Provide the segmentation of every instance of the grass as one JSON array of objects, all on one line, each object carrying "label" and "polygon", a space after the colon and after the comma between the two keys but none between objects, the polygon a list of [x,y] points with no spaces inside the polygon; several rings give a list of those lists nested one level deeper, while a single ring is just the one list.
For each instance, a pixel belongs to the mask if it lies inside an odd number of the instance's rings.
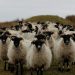
[{"label": "grass", "polygon": [[[49,70],[45,71],[44,70],[44,75],[75,75],[75,66],[73,66],[75,65],[71,66],[71,70],[68,72],[66,71],[62,72],[58,71],[58,68],[57,70],[58,65],[57,65],[54,63],[53,63],[50,68]],[[0,75],[15,75],[15,73],[12,73],[8,71],[4,71],[3,69],[4,63],[2,61],[0,64]],[[24,75],[30,75],[30,71],[26,70],[25,69],[24,67]],[[35,71],[33,74],[36,75]]]},{"label": "grass", "polygon": [[[38,22],[38,21],[42,22],[49,21],[54,22],[58,22],[62,24],[73,24],[71,21],[58,16],[54,15],[41,15],[37,16],[34,16],[27,19],[23,19],[23,21]],[[7,22],[0,22],[0,27],[8,27],[13,26],[17,24],[18,24],[16,20],[15,21]]]},{"label": "grass", "polygon": [[41,21],[41,22],[44,21],[42,22],[49,21],[54,22],[58,22],[62,24],[72,24],[72,22],[68,20],[58,16],[54,15],[40,15],[38,16],[34,16],[30,18],[26,19],[26,21],[36,22]]},{"label": "grass", "polygon": [[[62,18],[58,16],[48,15],[42,15],[40,16],[35,16],[25,20],[26,21],[36,22],[39,21],[46,21],[59,22],[63,24],[70,24],[72,23],[68,20]],[[71,71],[68,72],[64,71],[66,72],[61,72],[57,70],[58,65],[56,63],[52,63],[52,64],[49,70],[48,71],[44,71],[44,75],[75,75],[75,66],[73,66],[71,67]],[[4,63],[2,61],[0,64],[0,75],[13,75],[15,74],[8,71],[4,71],[3,69]],[[16,25],[18,23],[15,21],[11,21],[13,22],[4,22],[0,23],[0,27],[7,26],[5,27]],[[24,75],[30,75],[30,71],[24,70]],[[35,73],[34,71],[34,75],[37,75]]]}]

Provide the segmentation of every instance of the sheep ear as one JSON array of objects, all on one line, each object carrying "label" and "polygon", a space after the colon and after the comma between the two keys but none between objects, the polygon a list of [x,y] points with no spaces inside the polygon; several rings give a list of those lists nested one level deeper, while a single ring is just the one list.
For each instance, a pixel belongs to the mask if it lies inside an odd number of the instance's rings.
[{"label": "sheep ear", "polygon": [[73,36],[75,36],[75,33],[73,33]]},{"label": "sheep ear", "polygon": [[46,42],[42,41],[42,44]]},{"label": "sheep ear", "polygon": [[54,32],[51,32],[51,34],[54,34]]},{"label": "sheep ear", "polygon": [[72,35],[68,35],[71,37],[72,37]]},{"label": "sheep ear", "polygon": [[35,35],[35,38],[38,38],[38,35]]},{"label": "sheep ear", "polygon": [[11,36],[11,40],[14,40],[16,36]]},{"label": "sheep ear", "polygon": [[0,36],[0,39],[2,39],[2,36]]},{"label": "sheep ear", "polygon": [[21,31],[24,33],[27,31],[25,30]]},{"label": "sheep ear", "polygon": [[56,28],[58,28],[58,25],[55,25]]},{"label": "sheep ear", "polygon": [[64,37],[64,35],[59,36],[62,37]]},{"label": "sheep ear", "polygon": [[35,44],[35,41],[32,41],[31,44]]},{"label": "sheep ear", "polygon": [[23,38],[19,38],[19,40],[23,40]]}]

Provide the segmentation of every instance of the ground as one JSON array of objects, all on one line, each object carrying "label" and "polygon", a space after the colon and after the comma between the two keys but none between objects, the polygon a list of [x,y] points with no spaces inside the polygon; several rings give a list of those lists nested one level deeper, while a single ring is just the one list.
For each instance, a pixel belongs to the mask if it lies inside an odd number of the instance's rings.
[{"label": "ground", "polygon": [[[75,66],[73,66],[75,65],[71,66],[71,70],[68,72],[65,71],[63,72],[58,71],[57,66],[58,68],[58,65],[54,64],[53,63],[48,71],[44,71],[44,75],[75,75]],[[2,61],[0,64],[0,75],[15,75],[15,73],[12,73],[8,71],[4,71],[3,69],[4,63]],[[29,71],[25,69],[24,70],[24,75],[30,75],[30,71]],[[35,71],[34,74],[35,75],[36,75]]]}]

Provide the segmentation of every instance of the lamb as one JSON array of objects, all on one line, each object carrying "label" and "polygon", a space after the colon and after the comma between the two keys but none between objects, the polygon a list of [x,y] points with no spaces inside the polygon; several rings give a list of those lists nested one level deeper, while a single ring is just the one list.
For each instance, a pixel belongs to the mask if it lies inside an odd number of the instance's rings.
[{"label": "lamb", "polygon": [[[52,60],[52,54],[50,49],[47,45],[45,41],[41,40],[37,40],[39,39],[32,41],[32,43],[30,44],[32,44],[29,51],[28,52],[26,57],[27,63],[27,67],[31,69],[32,71],[32,69],[36,69],[37,71],[37,75],[39,72],[42,73],[44,72],[42,71],[43,69],[46,70],[50,67]],[[40,62],[40,63],[39,64],[39,62]],[[32,72],[31,73],[32,75]]]},{"label": "lamb", "polygon": [[[65,64],[67,64],[67,71],[71,70],[70,69],[70,64],[73,60],[74,62],[75,56],[75,46],[74,48],[75,44],[74,41],[72,39],[72,35],[70,34],[65,34],[61,35],[60,39],[57,39],[54,45],[53,54],[54,52],[54,58],[58,61],[59,65],[59,70],[62,70],[63,71],[65,67]],[[61,66],[62,63],[62,68]]]}]

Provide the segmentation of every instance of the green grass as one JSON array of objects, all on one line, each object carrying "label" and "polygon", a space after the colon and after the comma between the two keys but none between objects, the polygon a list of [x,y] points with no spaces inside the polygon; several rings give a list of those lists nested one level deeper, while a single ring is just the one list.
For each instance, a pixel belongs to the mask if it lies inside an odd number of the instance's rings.
[{"label": "green grass", "polygon": [[62,24],[72,24],[72,22],[61,17],[54,15],[40,15],[38,16],[34,16],[30,18],[26,19],[26,21],[36,22],[41,21],[41,22],[44,21],[42,22],[49,21],[54,22],[58,22]]},{"label": "green grass", "polygon": [[[45,71],[44,70],[44,75],[75,75],[75,66],[72,66],[70,71],[68,72],[66,71],[62,72],[58,71],[57,66],[58,68],[58,65],[54,63],[53,63],[50,68],[49,70]],[[0,75],[15,75],[15,73],[12,73],[8,71],[4,71],[3,69],[4,63],[2,63],[4,62],[0,63]],[[24,68],[24,75],[30,75],[30,71],[29,71]],[[36,75],[35,71],[33,74]]]},{"label": "green grass", "polygon": [[[58,16],[54,15],[41,15],[37,16],[34,16],[27,19],[22,20],[25,21],[36,22],[40,21],[41,22],[49,21],[54,22],[58,22],[62,24],[73,24],[71,21]],[[17,24],[18,24],[16,20],[15,21],[7,22],[0,22],[0,27],[4,27],[4,26],[8,27],[13,26]]]}]

